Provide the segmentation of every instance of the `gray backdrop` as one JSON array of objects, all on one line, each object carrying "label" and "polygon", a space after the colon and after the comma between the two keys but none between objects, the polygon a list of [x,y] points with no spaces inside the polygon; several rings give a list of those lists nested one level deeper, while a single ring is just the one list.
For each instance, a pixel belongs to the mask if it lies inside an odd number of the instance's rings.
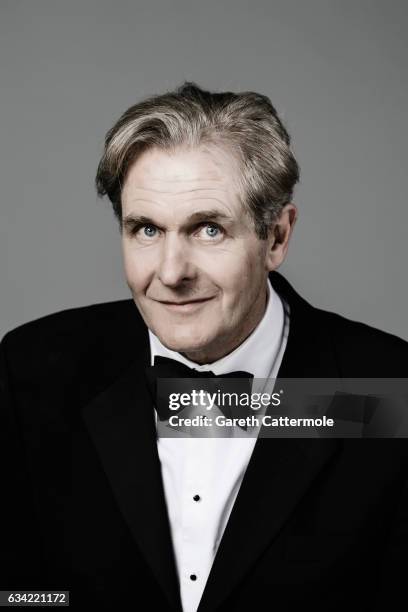
[{"label": "gray backdrop", "polygon": [[105,133],[119,114],[141,97],[172,88],[186,79],[213,89],[257,90],[270,96],[291,133],[303,176],[295,198],[301,212],[283,273],[301,294],[315,304],[407,338],[407,240],[408,215],[405,192],[407,165],[407,49],[408,5],[403,0],[246,0],[116,0],[44,0],[0,0],[1,169],[1,304],[0,335],[18,324],[64,308],[129,297],[122,270],[119,234],[108,203],[97,201],[92,184]]}]

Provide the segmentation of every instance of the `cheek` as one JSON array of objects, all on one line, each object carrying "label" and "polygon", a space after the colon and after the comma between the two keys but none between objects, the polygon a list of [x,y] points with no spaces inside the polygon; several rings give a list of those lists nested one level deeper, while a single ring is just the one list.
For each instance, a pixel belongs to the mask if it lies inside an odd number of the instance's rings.
[{"label": "cheek", "polygon": [[232,324],[243,308],[244,310],[248,301],[253,301],[253,290],[254,276],[255,272],[253,262],[254,257],[248,256],[244,249],[240,249],[233,252],[223,253],[223,257],[218,256],[212,260],[206,262],[206,267],[205,274],[221,291],[222,298],[219,304],[224,314],[223,318],[227,320]]},{"label": "cheek", "polygon": [[136,247],[133,242],[129,242],[125,239],[122,243],[123,266],[128,284],[131,284],[133,288],[143,289],[148,285],[154,273],[157,265],[158,254],[156,248],[144,248]]},{"label": "cheek", "polygon": [[229,278],[230,293],[231,297],[235,302],[238,309],[246,309],[248,304],[253,303],[259,293],[260,289],[264,282],[264,275],[263,270],[260,265],[262,254],[256,253],[248,253],[239,260],[239,265],[234,267]]},{"label": "cheek", "polygon": [[142,254],[124,246],[123,249],[123,258],[125,275],[128,283],[134,292],[142,291],[148,285],[150,277],[150,269],[148,263],[148,258],[142,256]]},{"label": "cheek", "polygon": [[[240,273],[239,268],[233,261],[227,260],[225,258],[221,261],[218,259],[208,262],[201,275],[203,285],[207,283],[216,287],[221,296],[221,303],[225,306],[234,301],[234,296],[237,292],[237,287],[239,284]],[[208,280],[203,282],[203,278]]]}]

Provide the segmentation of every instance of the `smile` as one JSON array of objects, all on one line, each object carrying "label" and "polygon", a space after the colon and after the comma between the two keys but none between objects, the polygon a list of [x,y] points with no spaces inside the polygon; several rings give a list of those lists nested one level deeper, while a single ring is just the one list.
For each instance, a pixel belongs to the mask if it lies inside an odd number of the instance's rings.
[{"label": "smile", "polygon": [[198,309],[213,298],[204,298],[206,299],[195,300],[183,302],[168,302],[160,301],[159,303],[161,304],[171,311],[176,312],[190,312],[194,311]]}]

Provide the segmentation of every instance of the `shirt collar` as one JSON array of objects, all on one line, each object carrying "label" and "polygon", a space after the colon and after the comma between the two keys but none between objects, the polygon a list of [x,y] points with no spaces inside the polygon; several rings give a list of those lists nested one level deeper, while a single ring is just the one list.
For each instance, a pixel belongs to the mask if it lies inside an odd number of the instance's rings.
[{"label": "shirt collar", "polygon": [[171,358],[199,371],[212,371],[216,375],[224,374],[235,371],[245,371],[252,374],[256,378],[268,378],[270,374],[281,344],[284,327],[284,313],[282,301],[272,286],[268,277],[267,286],[267,306],[262,319],[250,335],[235,349],[229,354],[210,364],[199,365],[180,354],[165,347],[155,335],[149,329],[149,337],[152,366],[156,355]]}]

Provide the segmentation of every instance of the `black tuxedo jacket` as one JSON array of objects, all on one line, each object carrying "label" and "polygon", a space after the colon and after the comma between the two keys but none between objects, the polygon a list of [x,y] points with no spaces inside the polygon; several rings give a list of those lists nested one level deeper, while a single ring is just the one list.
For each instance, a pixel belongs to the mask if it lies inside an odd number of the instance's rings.
[{"label": "black tuxedo jacket", "polygon": [[[132,299],[64,311],[21,326],[5,336],[1,346],[1,479],[2,483],[0,589],[62,589],[71,591],[71,607],[93,605],[98,609],[182,610],[156,440],[154,413],[143,370],[150,362],[148,333]],[[263,439],[258,439],[218,551],[198,611],[293,610],[308,605],[320,610],[377,609],[406,592],[408,545],[407,442],[403,439]],[[407,377],[408,344],[401,339],[313,307],[303,300],[277,272],[271,274],[272,285],[291,305],[290,335],[278,377]]]}]

